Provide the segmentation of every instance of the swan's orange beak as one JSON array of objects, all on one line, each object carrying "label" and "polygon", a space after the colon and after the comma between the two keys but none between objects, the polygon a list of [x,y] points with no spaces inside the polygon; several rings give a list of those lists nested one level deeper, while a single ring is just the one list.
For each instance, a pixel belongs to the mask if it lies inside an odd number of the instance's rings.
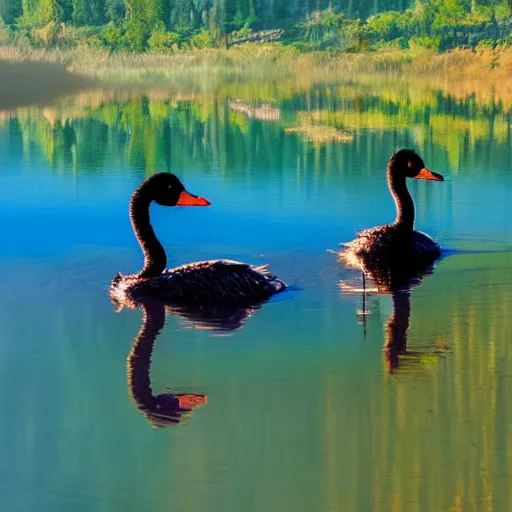
[{"label": "swan's orange beak", "polygon": [[191,409],[197,406],[203,405],[203,404],[207,403],[207,395],[195,395],[191,394],[189,395],[179,395],[177,396],[179,403],[179,407],[185,409]]},{"label": "swan's orange beak", "polygon": [[425,168],[421,168],[420,173],[413,178],[420,179],[429,180],[440,181],[444,181],[444,177],[440,174],[436,173]]},{"label": "swan's orange beak", "polygon": [[180,195],[176,206],[209,206],[211,203],[206,199],[202,197],[193,195],[184,190],[183,190]]}]

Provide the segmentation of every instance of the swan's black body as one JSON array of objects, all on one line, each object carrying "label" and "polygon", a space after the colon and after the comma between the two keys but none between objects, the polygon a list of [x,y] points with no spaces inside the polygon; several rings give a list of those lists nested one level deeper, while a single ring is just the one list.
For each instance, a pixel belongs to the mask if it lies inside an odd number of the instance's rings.
[{"label": "swan's black body", "polygon": [[165,270],[167,260],[165,251],[156,236],[150,223],[149,208],[152,201],[164,206],[206,206],[210,204],[207,200],[188,194],[176,176],[168,173],[159,173],[147,179],[133,194],[130,203],[130,219],[135,234],[144,254],[144,267],[137,275],[127,275],[117,274],[111,284],[110,295],[118,303],[129,305],[146,297],[162,300],[169,304],[191,304],[195,306],[205,304],[226,304],[249,305],[263,302],[286,288],[286,284],[271,273],[267,271],[265,266],[257,267],[235,261],[223,260],[204,261],[186,265],[170,270]]},{"label": "swan's black body", "polygon": [[346,249],[340,255],[345,262],[360,269],[373,277],[379,287],[392,289],[402,285],[417,275],[427,272],[441,253],[439,245],[427,235],[414,229],[414,203],[407,189],[406,177],[443,181],[443,177],[426,169],[421,158],[413,150],[400,150],[393,155],[389,161],[387,169],[388,186],[396,204],[397,216],[393,223],[372,228],[359,233],[357,239],[345,245]]},{"label": "swan's black body", "polygon": [[390,224],[363,231],[358,238],[348,245],[347,254],[342,254],[342,258],[351,265],[359,268],[371,277],[381,291],[388,291],[397,289],[405,285],[409,286],[422,280],[423,276],[432,273],[435,261],[441,254],[438,244],[427,235],[421,232],[404,230],[400,225]]}]

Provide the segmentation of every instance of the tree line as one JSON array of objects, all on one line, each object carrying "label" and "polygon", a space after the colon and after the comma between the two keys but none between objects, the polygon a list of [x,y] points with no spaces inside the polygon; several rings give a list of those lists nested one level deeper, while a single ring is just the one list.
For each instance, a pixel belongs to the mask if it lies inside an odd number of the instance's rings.
[{"label": "tree line", "polygon": [[[258,41],[258,34],[262,34],[261,41],[269,40],[276,29],[283,30],[282,42],[305,50],[333,48],[348,51],[353,51],[390,44],[400,47],[415,45],[441,49],[461,43],[453,34],[467,27],[478,27],[482,35],[475,38],[476,43],[483,38],[506,43],[511,43],[510,28],[507,22],[512,20],[512,0],[0,0],[0,44],[12,43],[20,45],[69,47],[84,44],[116,50],[170,52],[189,47],[227,46],[236,41]],[[493,24],[496,28],[501,22],[505,29],[489,31]],[[447,40],[443,34],[452,30],[452,40]]]}]

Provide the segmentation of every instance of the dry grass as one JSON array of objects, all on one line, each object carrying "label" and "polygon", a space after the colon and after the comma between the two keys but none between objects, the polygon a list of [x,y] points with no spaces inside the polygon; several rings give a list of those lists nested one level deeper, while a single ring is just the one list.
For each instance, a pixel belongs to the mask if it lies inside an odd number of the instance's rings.
[{"label": "dry grass", "polygon": [[70,73],[89,76],[107,83],[138,85],[161,85],[171,88],[179,82],[181,90],[200,93],[214,93],[225,83],[254,83],[261,87],[266,83],[285,85],[296,90],[306,90],[316,83],[331,83],[352,81],[362,84],[403,84],[412,83],[425,91],[437,89],[463,100],[473,93],[482,104],[497,100],[512,108],[512,49],[507,47],[487,48],[480,51],[458,50],[440,54],[399,50],[391,50],[372,53],[333,55],[323,52],[302,54],[291,48],[276,44],[244,45],[229,50],[217,49],[192,50],[171,54],[135,54],[121,53],[110,56],[106,51],[79,48],[69,51],[5,48],[0,48],[0,59],[12,63],[43,62],[61,65]]},{"label": "dry grass", "polygon": [[47,62],[63,64],[71,72],[102,79],[101,80],[127,83],[156,82],[178,78],[192,74],[197,78],[207,77],[211,79],[218,75],[264,75],[289,72],[298,52],[274,45],[255,45],[250,51],[238,47],[230,50],[216,49],[191,50],[170,54],[146,53],[137,54],[129,53],[110,54],[106,51],[89,48],[79,48],[65,51],[33,49],[23,50],[11,47],[0,47],[0,60],[15,62]]}]

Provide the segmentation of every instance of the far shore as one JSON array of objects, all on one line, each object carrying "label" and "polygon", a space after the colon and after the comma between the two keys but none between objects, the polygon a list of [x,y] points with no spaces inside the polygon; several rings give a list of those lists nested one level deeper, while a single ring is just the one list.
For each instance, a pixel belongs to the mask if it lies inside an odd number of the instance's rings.
[{"label": "far shore", "polygon": [[313,52],[303,53],[277,43],[271,44],[249,44],[229,49],[211,49],[180,51],[168,54],[148,53],[122,53],[110,54],[106,51],[89,48],[79,48],[68,50],[20,49],[13,47],[0,47],[0,110],[31,105],[46,105],[58,97],[97,87],[162,88],[168,91],[176,89],[183,93],[215,94],[229,85],[237,94],[236,84],[252,84],[251,89],[263,91],[262,84],[284,87],[292,84],[298,89],[306,91],[316,84],[347,82],[378,85],[401,82],[422,90],[438,90],[462,100],[472,95],[484,101],[499,101],[508,108],[512,108],[512,48],[506,46],[483,48],[479,50],[457,49],[442,53],[427,51],[390,50],[364,53],[332,54],[328,52]]}]

